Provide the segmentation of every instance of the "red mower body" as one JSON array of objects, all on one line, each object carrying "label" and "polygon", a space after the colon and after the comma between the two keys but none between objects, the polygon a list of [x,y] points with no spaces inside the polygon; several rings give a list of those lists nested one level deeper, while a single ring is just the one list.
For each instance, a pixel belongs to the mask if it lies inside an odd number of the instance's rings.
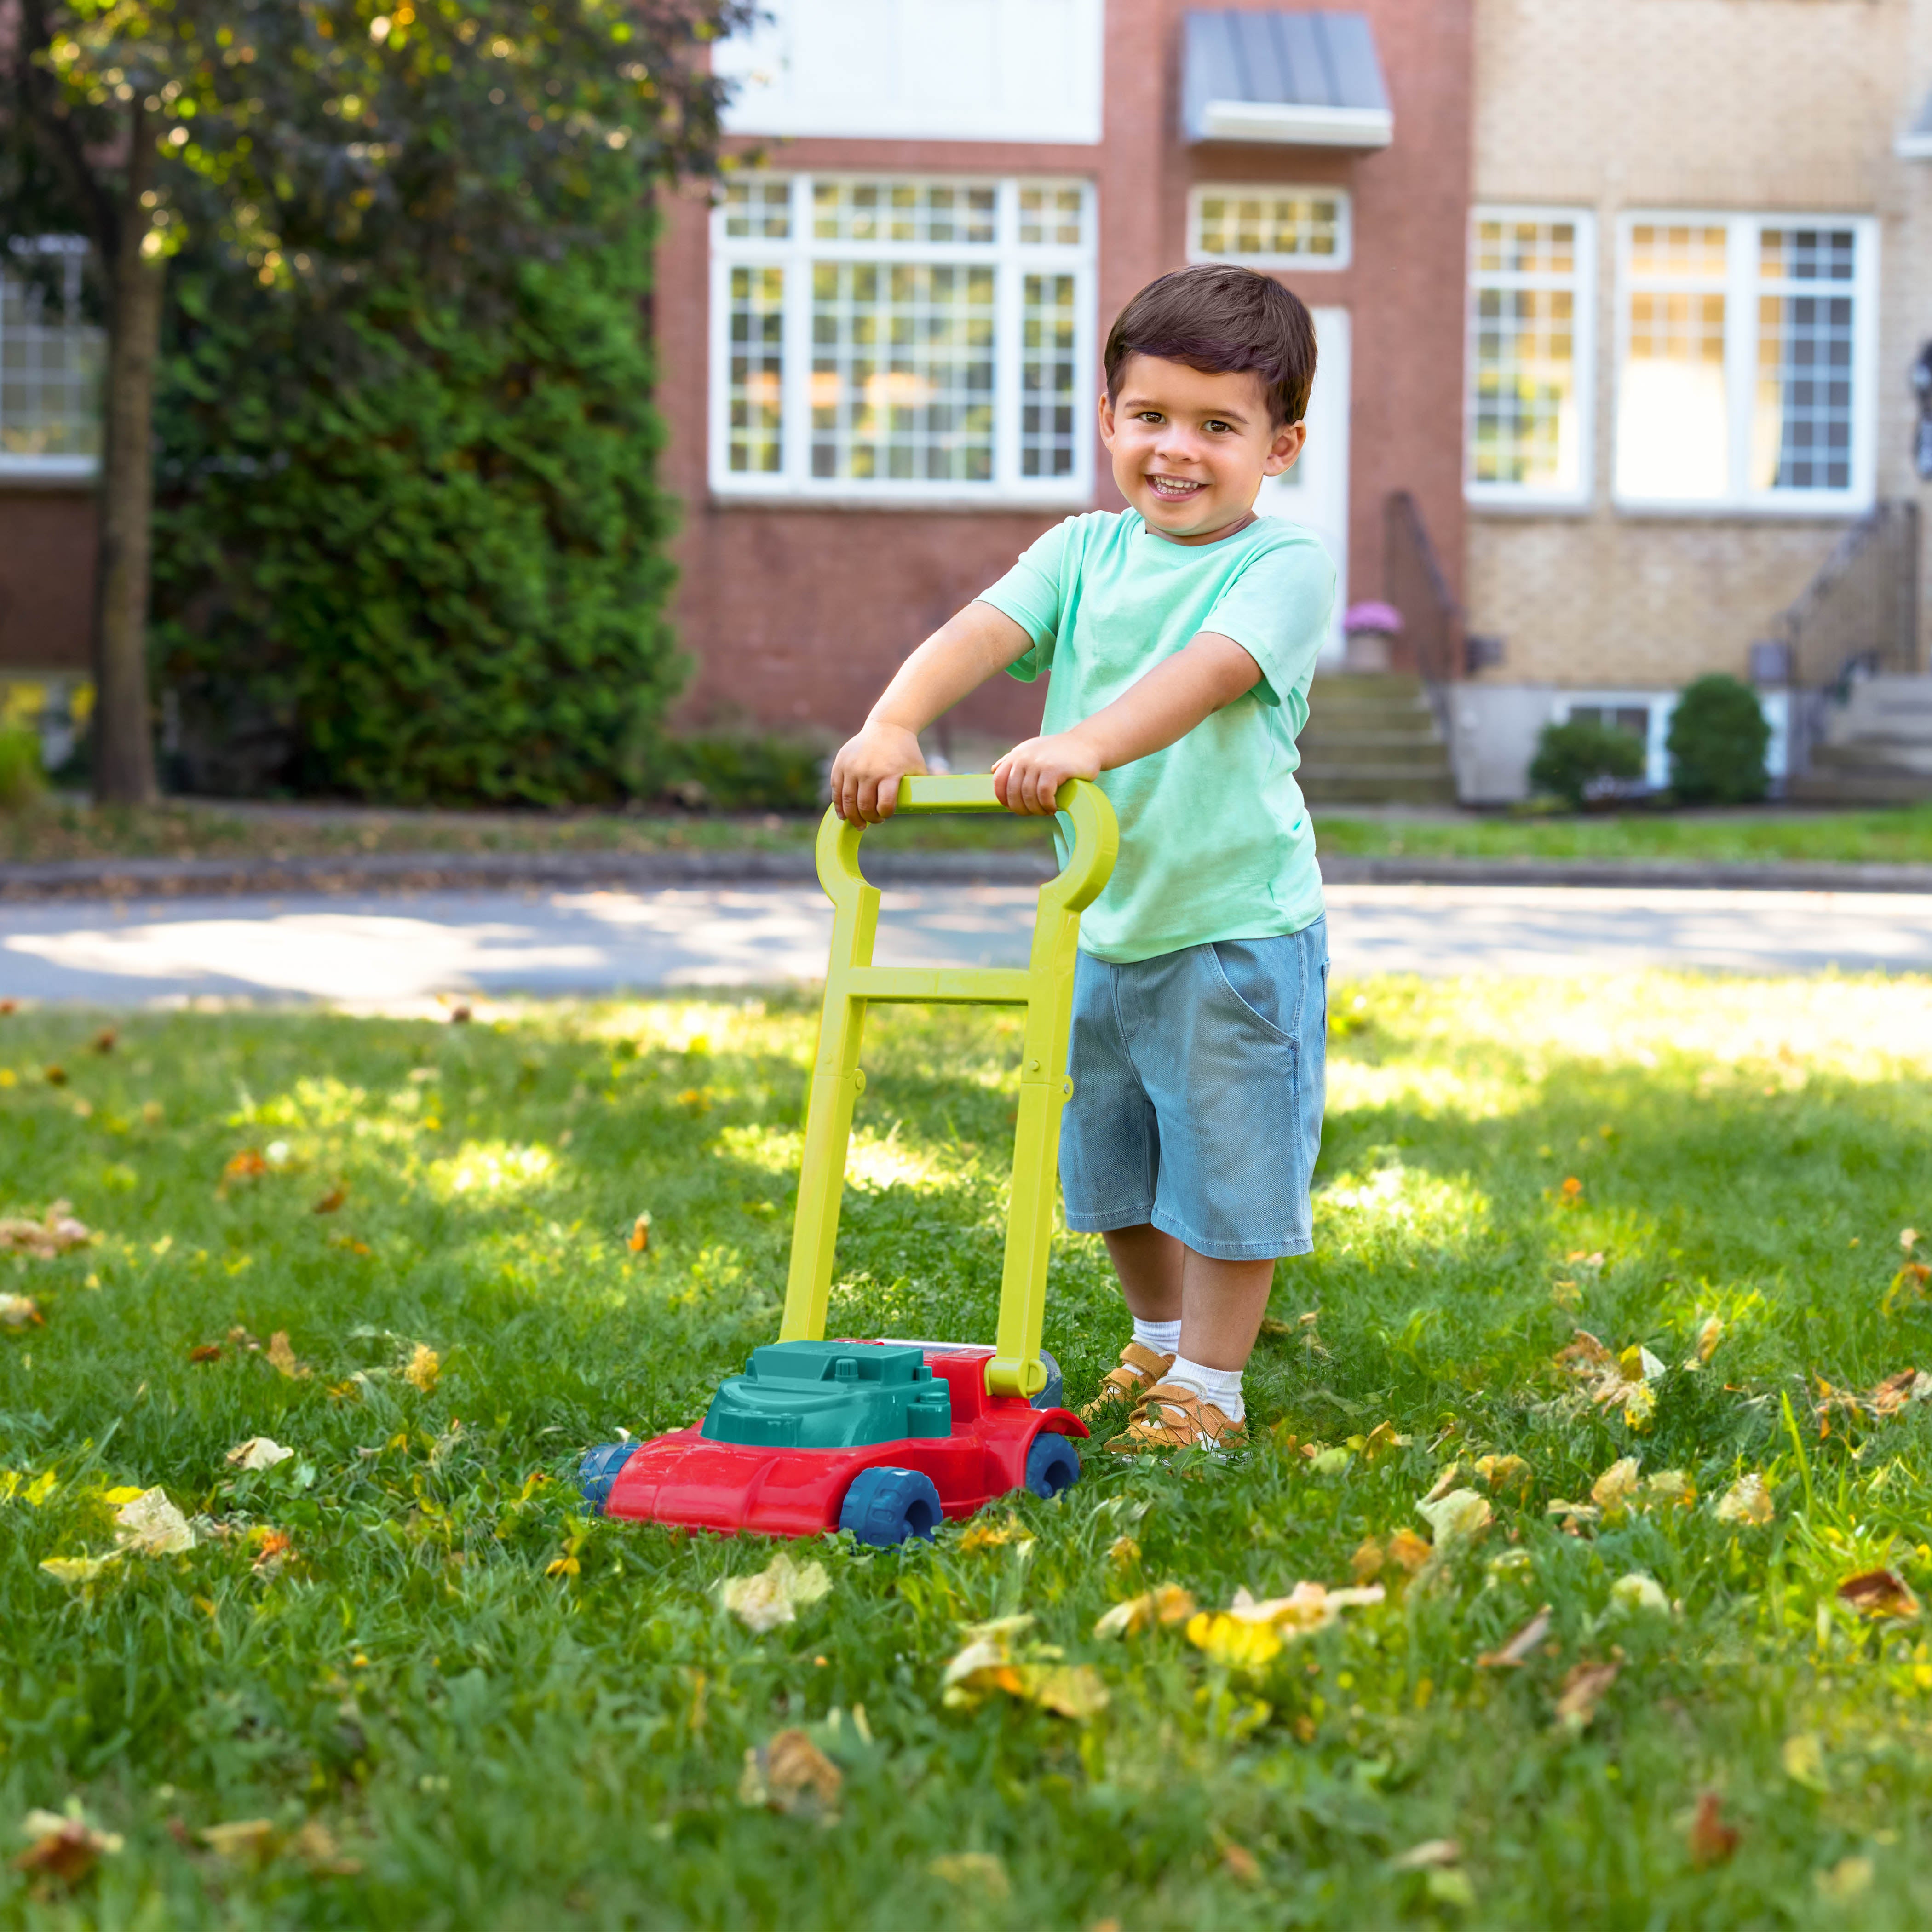
[{"label": "red mower body", "polygon": [[952,1433],[942,1436],[908,1437],[837,1450],[769,1447],[709,1439],[695,1426],[672,1432],[636,1447],[611,1482],[604,1511],[614,1518],[661,1522],[729,1534],[744,1532],[793,1538],[837,1532],[848,1490],[862,1471],[882,1466],[919,1472],[934,1484],[946,1519],[968,1516],[995,1498],[1026,1486],[1029,1454],[1042,1433],[1084,1438],[1089,1432],[1078,1417],[1064,1408],[1036,1408],[1021,1396],[989,1395],[986,1387],[986,1364],[995,1352],[988,1348],[927,1348],[924,1359],[935,1377],[944,1378],[950,1398]]}]

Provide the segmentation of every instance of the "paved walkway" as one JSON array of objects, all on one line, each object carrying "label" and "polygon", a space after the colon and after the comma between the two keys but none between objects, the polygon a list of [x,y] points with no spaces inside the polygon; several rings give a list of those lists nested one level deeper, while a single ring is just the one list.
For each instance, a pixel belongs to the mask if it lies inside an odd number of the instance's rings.
[{"label": "paved walkway", "polygon": [[[640,893],[536,891],[101,903],[73,901],[0,905],[0,996],[119,1005],[204,996],[327,1000],[357,1007],[397,1008],[445,992],[575,994],[663,987],[767,984],[822,975],[830,910],[815,888],[685,888]],[[1760,974],[1850,971],[1932,972],[1932,896],[1340,884],[1329,889],[1331,948],[1338,974],[1586,974],[1655,965]],[[1034,895],[1023,887],[923,887],[888,893],[878,955],[880,962],[1023,964]]]}]

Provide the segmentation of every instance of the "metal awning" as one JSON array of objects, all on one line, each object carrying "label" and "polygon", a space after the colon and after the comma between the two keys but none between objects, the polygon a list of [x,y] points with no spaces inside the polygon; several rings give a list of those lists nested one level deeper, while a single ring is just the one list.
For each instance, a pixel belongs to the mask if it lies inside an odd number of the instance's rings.
[{"label": "metal awning", "polygon": [[1182,101],[1184,138],[1191,143],[1238,142],[1370,149],[1388,146],[1393,138],[1392,113],[1370,23],[1359,12],[1216,10],[1190,12],[1185,19]]}]

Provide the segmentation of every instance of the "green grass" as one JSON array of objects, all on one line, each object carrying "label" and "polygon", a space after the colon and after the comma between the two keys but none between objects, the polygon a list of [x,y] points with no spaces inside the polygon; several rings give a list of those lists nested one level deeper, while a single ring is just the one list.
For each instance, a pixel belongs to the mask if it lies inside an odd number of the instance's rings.
[{"label": "green grass", "polygon": [[[684,1423],[776,1321],[810,1007],[792,1000],[541,1006],[470,1027],[238,1012],[127,1018],[110,1052],[90,1050],[97,1021],[51,1010],[1,1017],[0,1214],[69,1199],[100,1241],[53,1262],[0,1261],[0,1290],[34,1297],[46,1324],[1,1332],[0,1578],[0,1828],[73,1798],[124,1842],[70,1894],[0,1865],[0,1922],[41,1926],[1032,1928],[1921,1926],[1932,1908],[1932,1664],[1919,1623],[1862,1625],[1833,1598],[1843,1577],[1886,1563],[1932,1595],[1932,1403],[1819,1430],[1815,1377],[1861,1389],[1932,1354],[1932,1304],[1887,1299],[1905,1226],[1932,1226],[1932,987],[1922,981],[1713,982],[1652,975],[1610,982],[1339,986],[1315,1256],[1285,1264],[1250,1388],[1258,1447],[1235,1462],[1126,1465],[1097,1449],[1065,1498],[998,1508],[1023,1536],[971,1550],[956,1528],[899,1554],[817,1544],[832,1589],[794,1624],[756,1636],[717,1606],[713,1582],[762,1568],[774,1547],[583,1520],[569,1479],[585,1444]],[[1017,1036],[997,1018],[904,1013],[875,1026],[833,1317],[844,1332],[990,1332]],[[1113,1642],[1090,1634],[1112,1602],[1172,1580],[1208,1606],[1348,1578],[1359,1545],[1426,1527],[1414,1505],[1448,1468],[1516,1454],[1533,1473],[1478,1543],[1245,1676],[1169,1628]],[[1009,1698],[948,1708],[940,1678],[968,1622],[1023,1611],[1112,1700],[1084,1725]],[[1707,1370],[1670,1370],[1642,1432],[1580,1401],[1552,1358],[1576,1326],[1679,1364],[1710,1315],[1725,1330]],[[1089,1394],[1125,1332],[1097,1244],[1061,1240],[1048,1324],[1076,1400]],[[82,1588],[38,1564],[112,1546],[111,1488],[154,1486],[230,1530],[185,1555],[127,1558]],[[843,1772],[836,1823],[741,1803],[745,1752],[802,1726]],[[1693,1477],[1700,1499],[1561,1532],[1547,1512],[1626,1454]],[[1622,1666],[1587,1726],[1559,1724],[1554,1702],[1579,1661]],[[1686,1831],[1706,1792],[1742,1838],[1731,1861],[1698,1870]],[[266,1819],[284,1850],[259,1864],[218,1856],[201,1831]],[[1768,1527],[1720,1522],[1714,1500],[1754,1469],[1776,1501]],[[302,1377],[243,1347],[190,1360],[234,1328],[289,1335]],[[1549,1640],[1514,1671],[1477,1664],[1547,1603]],[[238,1475],[225,1452],[263,1433],[298,1451],[274,1472]],[[1612,1586],[1634,1572],[1654,1579],[1676,1611],[1619,1614]],[[292,1835],[314,1820],[360,1870],[316,1870]],[[1011,1889],[941,1875],[934,1858],[986,1854]],[[442,1360],[432,1393],[393,1372],[424,1343]],[[1384,1420],[1412,1442],[1372,1460],[1347,1446]],[[1394,1861],[1442,1838],[1461,1850],[1432,1876]],[[268,1172],[223,1186],[224,1165],[245,1148],[274,1155]],[[255,1568],[268,1527],[293,1539],[280,1567]],[[623,1237],[650,1210],[648,1252]]]},{"label": "green grass", "polygon": [[1932,861],[1932,805],[1827,813],[1768,809],[1758,812],[1593,814],[1539,818],[1489,816],[1414,820],[1353,819],[1316,812],[1318,841],[1323,852],[1334,855],[1526,859],[1618,860],[1743,863],[1780,862],[1924,863]]},{"label": "green grass", "polygon": [[[0,815],[0,862],[84,861],[114,858],[328,858],[363,854],[622,851],[809,850],[818,824],[815,815],[560,813],[248,812],[177,804],[143,809],[94,808],[67,800]],[[1473,814],[1423,819],[1348,818],[1346,808],[1315,811],[1318,845],[1325,855],[1666,860],[1718,862],[1932,862],[1932,806],[1842,812],[1645,813],[1533,818]],[[932,850],[1046,849],[1048,836],[1040,821],[988,814],[908,819],[872,836],[896,846]]]}]

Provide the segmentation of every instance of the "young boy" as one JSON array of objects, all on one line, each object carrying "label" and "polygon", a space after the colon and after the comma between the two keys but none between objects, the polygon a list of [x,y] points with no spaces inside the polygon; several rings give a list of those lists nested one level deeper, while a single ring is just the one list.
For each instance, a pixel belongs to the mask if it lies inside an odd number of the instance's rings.
[{"label": "young boy", "polygon": [[1294,775],[1315,658],[1327,634],[1335,582],[1330,560],[1309,532],[1253,512],[1261,483],[1298,459],[1316,352],[1311,319],[1298,299],[1262,274],[1210,264],[1162,276],[1132,298],[1108,336],[1099,425],[1126,511],[1072,516],[1031,544],[1011,571],[916,649],[832,766],[832,796],[842,817],[876,823],[892,814],[900,777],[924,772],[919,733],[997,670],[1029,681],[1051,669],[1042,734],[1016,746],[994,766],[995,792],[1012,812],[1045,815],[1066,778],[1098,779],[1119,818],[1120,856],[1108,884],[1083,916],[1060,1166],[1069,1227],[1103,1234],[1133,1322],[1133,1336],[1088,1414],[1124,1403],[1130,1417],[1114,1449],[1232,1446],[1244,1437],[1242,1376],[1269,1298],[1274,1258],[1312,1247],[1309,1194],[1323,1109],[1328,958],[1313,834]]}]

